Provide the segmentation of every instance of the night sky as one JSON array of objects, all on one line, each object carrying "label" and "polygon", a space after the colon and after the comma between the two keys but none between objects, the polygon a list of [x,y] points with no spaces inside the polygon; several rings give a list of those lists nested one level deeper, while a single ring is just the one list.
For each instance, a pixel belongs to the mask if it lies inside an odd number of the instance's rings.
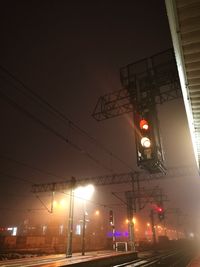
[{"label": "night sky", "polygon": [[[119,76],[119,68],[127,64],[152,55],[172,47],[170,34],[164,2],[160,0],[142,1],[119,1],[8,1],[1,3],[0,14],[0,30],[1,34],[0,51],[0,65],[5,68],[19,79],[28,87],[54,106],[71,120],[132,167],[137,170],[136,163],[132,117],[132,113],[102,122],[96,122],[91,115],[99,96],[121,88]],[[108,169],[113,169],[113,173],[130,172],[128,168],[110,156],[73,128],[71,124],[65,124],[19,91],[20,85],[0,69],[0,91],[64,136],[79,147],[88,152],[102,164],[98,164],[82,153],[53,134],[22,112],[12,106],[0,95],[1,116],[0,161],[0,225],[4,226],[19,224],[27,218],[37,218],[48,211],[32,212],[27,210],[43,208],[40,202],[30,192],[32,183],[38,183],[68,179],[72,176],[77,177],[88,177],[110,173]],[[154,183],[163,187],[171,200],[166,206],[181,209],[192,218],[199,220],[199,180],[197,176],[183,101],[178,99],[158,107],[160,124],[167,167],[192,167],[195,175],[181,177],[167,181]],[[128,185],[108,187],[101,187],[96,189],[96,203],[103,203],[110,204],[119,202],[111,196],[110,191],[125,190]],[[44,171],[40,173],[37,168]]]}]

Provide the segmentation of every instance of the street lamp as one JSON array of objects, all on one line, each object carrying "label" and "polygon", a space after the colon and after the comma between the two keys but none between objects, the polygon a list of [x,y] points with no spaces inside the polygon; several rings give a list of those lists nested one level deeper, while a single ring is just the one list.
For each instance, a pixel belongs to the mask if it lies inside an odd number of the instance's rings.
[{"label": "street lamp", "polygon": [[86,200],[90,200],[91,197],[94,192],[94,186],[90,184],[86,186],[81,186],[76,188],[74,194],[75,192],[75,197],[82,199],[85,201]]},{"label": "street lamp", "polygon": [[74,189],[75,188],[71,187],[70,192],[69,204],[69,208],[68,225],[67,242],[67,247],[66,256],[67,258],[72,257],[72,243],[73,227],[73,222],[74,206]]},{"label": "street lamp", "polygon": [[92,195],[94,192],[94,186],[92,185],[88,185],[84,187],[82,187],[82,186],[75,189],[75,196],[82,199],[83,201],[83,216],[82,233],[82,255],[85,255],[85,236],[86,220],[86,216],[88,215],[86,211],[86,200],[90,200]]}]

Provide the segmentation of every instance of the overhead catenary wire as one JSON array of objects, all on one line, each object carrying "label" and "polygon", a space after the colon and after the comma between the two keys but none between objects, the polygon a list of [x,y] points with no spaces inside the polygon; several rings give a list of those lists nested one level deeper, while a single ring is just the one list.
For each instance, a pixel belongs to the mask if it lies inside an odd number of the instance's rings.
[{"label": "overhead catenary wire", "polygon": [[[0,69],[23,87],[24,88],[16,88],[19,90],[28,97],[34,100],[34,101],[38,101],[43,104],[43,108],[44,108],[58,117],[69,127],[73,127],[74,129],[78,131],[85,136],[98,147],[105,151],[110,157],[114,158],[120,162],[129,169],[134,172],[135,170],[128,164],[118,156],[108,149],[95,138],[93,137],[79,126],[71,120],[64,114],[42,97],[30,88],[22,81],[5,68],[4,67],[0,65]],[[29,94],[25,93],[29,91]],[[6,82],[11,82],[9,81],[8,81]]]},{"label": "overhead catenary wire", "polygon": [[[14,198],[16,197],[17,198],[35,198],[35,195],[31,194],[27,195],[29,194],[21,194],[21,193],[19,194],[13,193],[2,191],[0,189],[0,195],[3,196]],[[50,195],[46,195],[42,197],[49,198],[50,196]]]},{"label": "overhead catenary wire", "polygon": [[57,131],[52,127],[38,118],[26,109],[17,103],[12,99],[6,95],[1,91],[0,92],[0,97],[4,99],[6,101],[16,109],[21,112],[34,121],[39,124],[44,128],[50,132],[63,141],[71,146],[80,153],[85,155],[93,161],[98,165],[102,167],[110,172],[112,172],[112,170],[106,166],[94,157],[88,152],[84,149],[83,149],[79,146],[68,139],[63,135]]},{"label": "overhead catenary wire", "polygon": [[5,176],[11,179],[18,180],[16,181],[21,181],[27,183],[31,185],[33,184],[33,182],[27,179],[14,175],[5,173],[5,172],[0,171],[0,175]]},{"label": "overhead catenary wire", "polygon": [[0,155],[0,159],[3,159],[14,163],[28,168],[34,170],[43,174],[57,178],[65,179],[67,177],[64,177],[60,175],[58,175],[49,171],[36,167],[29,164],[15,159],[5,155],[1,154]]},{"label": "overhead catenary wire", "polygon": [[18,209],[14,208],[0,207],[0,210],[8,212],[14,212],[12,211],[17,212],[24,212],[22,213],[27,212],[29,213],[30,212],[34,212],[43,211],[41,212],[45,211],[44,207],[42,210],[41,208],[35,209]]},{"label": "overhead catenary wire", "polygon": [[[52,213],[47,207],[45,203],[42,201],[38,195],[34,195],[33,197],[36,197],[40,202],[44,208],[34,208],[16,209],[8,208],[4,207],[0,207],[0,210],[8,211],[9,212],[13,210],[17,212],[30,212],[35,211],[33,212],[40,211],[48,211],[48,213]],[[83,200],[87,202],[96,206],[99,206],[104,208],[113,209],[113,207],[124,206],[123,204],[113,203],[109,204],[105,204],[90,200],[84,198],[76,195],[74,195],[74,198],[77,199]],[[13,194],[9,194],[9,197],[26,197],[24,196]],[[70,193],[69,193],[58,191],[57,193],[63,194],[67,196],[70,196]]]},{"label": "overhead catenary wire", "polygon": [[[110,205],[106,204],[98,203],[98,202],[84,198],[85,197],[76,196],[78,195],[74,194],[73,195],[74,198],[82,200],[95,205],[97,206],[101,206],[105,208],[112,208],[114,206],[119,206],[117,205],[122,206],[119,204],[108,204]],[[68,196],[72,196],[70,195],[72,194],[68,193],[62,191],[58,191],[58,193],[61,193]]]},{"label": "overhead catenary wire", "polygon": [[[94,205],[99,206],[106,208],[113,208],[113,206],[123,206],[120,204],[105,204],[101,203],[91,200],[89,200],[83,197],[78,196],[75,193],[73,197],[77,199],[83,200]],[[49,210],[44,203],[40,198],[38,194],[30,195],[19,195],[10,193],[8,194],[6,193],[7,196],[12,197],[17,197],[23,198],[32,197],[36,197],[42,204],[42,205],[46,207],[42,210],[47,210],[49,213]],[[0,173],[12,179],[19,180],[31,184],[29,183],[33,184],[32,183],[31,181],[19,176],[16,176],[8,174],[1,172]],[[57,193],[67,195],[65,196],[70,196],[70,193],[69,193],[62,191],[57,191]],[[2,209],[4,208],[0,208],[0,210]],[[24,209],[27,210],[29,209]],[[40,210],[42,209],[37,209]],[[47,197],[46,195],[45,197]],[[31,210],[30,208],[29,210]]]}]

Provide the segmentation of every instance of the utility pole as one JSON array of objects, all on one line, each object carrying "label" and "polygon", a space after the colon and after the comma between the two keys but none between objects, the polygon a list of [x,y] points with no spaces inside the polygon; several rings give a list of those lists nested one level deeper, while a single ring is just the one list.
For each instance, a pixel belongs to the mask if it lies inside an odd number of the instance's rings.
[{"label": "utility pole", "polygon": [[176,232],[177,240],[179,239],[179,232],[178,234],[179,228],[179,222],[180,210],[178,209],[176,209],[176,224],[177,224],[176,228]]},{"label": "utility pole", "polygon": [[86,255],[85,254],[85,235],[86,221],[86,211],[84,211],[83,217],[82,232],[82,256]]},{"label": "utility pole", "polygon": [[115,228],[115,219],[114,215],[113,210],[110,210],[109,213],[109,221],[112,231],[112,247],[114,251],[116,248],[116,243]]},{"label": "utility pole", "polygon": [[128,225],[129,240],[130,248],[131,251],[135,251],[135,243],[134,230],[133,213],[133,203],[132,192],[128,192],[130,191],[126,192],[125,193],[127,205]]},{"label": "utility pole", "polygon": [[151,225],[152,229],[153,243],[154,247],[156,244],[156,235],[154,221],[154,213],[153,209],[151,209],[150,214]]},{"label": "utility pole", "polygon": [[69,200],[69,210],[68,221],[67,238],[67,247],[66,256],[67,258],[72,257],[72,245],[73,229],[73,223],[74,207],[74,189],[75,183],[76,181],[74,177],[72,177],[71,182],[71,186]]},{"label": "utility pole", "polygon": [[112,230],[112,236],[113,246],[113,250],[116,250],[116,242],[115,229],[115,217],[113,213],[113,217]]},{"label": "utility pole", "polygon": [[86,255],[85,254],[85,238],[86,224],[88,221],[86,217],[88,214],[86,210],[86,203],[84,199],[83,204],[83,215],[82,230],[82,256]]}]

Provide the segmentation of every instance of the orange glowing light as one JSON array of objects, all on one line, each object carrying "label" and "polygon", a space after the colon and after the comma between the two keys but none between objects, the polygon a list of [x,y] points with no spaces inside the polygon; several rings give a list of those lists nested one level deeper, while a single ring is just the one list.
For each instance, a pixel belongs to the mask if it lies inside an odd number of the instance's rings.
[{"label": "orange glowing light", "polygon": [[148,130],[149,128],[148,122],[144,119],[143,118],[140,122],[140,129],[144,130]]},{"label": "orange glowing light", "polygon": [[96,210],[95,213],[95,215],[99,216],[100,213],[99,210]]},{"label": "orange glowing light", "polygon": [[67,200],[63,199],[60,201],[60,206],[63,207],[67,206],[66,205],[66,201]]},{"label": "orange glowing light", "polygon": [[135,216],[132,220],[133,223],[136,224],[136,219]]},{"label": "orange glowing light", "polygon": [[53,202],[53,206],[56,207],[58,203],[57,202],[55,199]]}]

